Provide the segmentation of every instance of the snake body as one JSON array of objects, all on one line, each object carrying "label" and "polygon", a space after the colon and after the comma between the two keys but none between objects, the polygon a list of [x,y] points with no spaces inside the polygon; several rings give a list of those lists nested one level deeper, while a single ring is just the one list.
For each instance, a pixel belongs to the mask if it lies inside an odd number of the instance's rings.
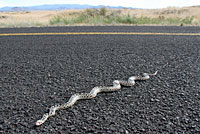
[{"label": "snake body", "polygon": [[38,119],[35,125],[38,126],[42,124],[50,117],[56,114],[56,110],[65,109],[66,109],[70,107],[75,104],[77,100],[86,99],[90,99],[96,97],[97,94],[101,92],[110,92],[117,91],[121,89],[121,86],[134,86],[135,84],[135,80],[146,80],[150,78],[150,76],[153,76],[157,74],[157,70],[156,72],[152,74],[146,73],[143,74],[143,76],[133,76],[129,77],[128,81],[120,80],[115,80],[113,81],[113,85],[112,87],[108,87],[102,86],[95,87],[88,93],[77,93],[71,96],[67,103],[62,104],[58,104],[54,106],[51,106],[49,113],[44,114],[42,118],[39,121]]}]

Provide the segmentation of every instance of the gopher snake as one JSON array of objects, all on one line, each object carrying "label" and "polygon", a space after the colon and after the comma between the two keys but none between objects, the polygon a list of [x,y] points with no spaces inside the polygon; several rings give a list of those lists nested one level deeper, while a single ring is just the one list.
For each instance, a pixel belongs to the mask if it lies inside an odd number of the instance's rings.
[{"label": "gopher snake", "polygon": [[121,85],[126,86],[134,86],[135,84],[135,80],[146,80],[150,78],[150,76],[153,76],[157,74],[157,70],[156,72],[152,74],[146,73],[143,74],[143,76],[132,76],[127,80],[129,81],[119,80],[114,80],[113,82],[113,86],[111,87],[105,87],[103,86],[95,87],[89,92],[91,93],[77,93],[71,96],[67,103],[61,104],[56,105],[51,107],[49,111],[49,113],[44,114],[42,118],[41,119],[37,121],[35,125],[38,126],[42,124],[50,117],[54,115],[55,115],[56,110],[69,108],[70,107],[75,104],[76,101],[82,99],[90,99],[96,97],[97,93],[104,92],[109,92],[116,91],[121,89]]}]

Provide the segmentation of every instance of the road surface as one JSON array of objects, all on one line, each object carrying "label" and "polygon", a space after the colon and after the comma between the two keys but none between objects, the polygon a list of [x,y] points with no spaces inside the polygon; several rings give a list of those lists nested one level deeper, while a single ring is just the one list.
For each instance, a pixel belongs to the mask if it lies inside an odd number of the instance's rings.
[{"label": "road surface", "polygon": [[[200,27],[151,27],[146,26],[142,27],[132,26],[91,26],[93,27],[84,26],[82,27],[61,27],[39,28],[26,28],[0,29],[0,133],[6,134],[17,133],[45,134],[54,133],[63,134],[68,133],[77,134],[92,133],[119,134],[123,133],[127,134],[138,133],[188,133],[195,134],[200,133],[200,37],[199,35]],[[89,100],[84,100],[78,101],[72,108],[57,111],[55,116],[48,119],[43,125],[36,127],[35,122],[43,116],[52,105],[64,103],[75,93],[89,92],[94,86],[105,86],[112,85],[113,80],[127,80],[128,77],[145,73],[153,73],[158,69],[158,74],[145,81],[137,81],[135,86],[131,87],[123,87],[119,92],[105,93],[99,93],[96,98]],[[101,32],[102,34],[93,34],[41,35],[11,35],[14,33],[72,33],[76,32]],[[139,34],[103,34],[105,32],[111,32],[118,33],[127,32]],[[189,33],[189,35],[174,35],[173,33]],[[163,33],[163,35],[150,34],[146,35],[144,33]],[[190,35],[190,33],[196,33],[197,35]],[[172,33],[172,34],[165,35],[164,33]],[[4,33],[11,34],[5,36]]]}]

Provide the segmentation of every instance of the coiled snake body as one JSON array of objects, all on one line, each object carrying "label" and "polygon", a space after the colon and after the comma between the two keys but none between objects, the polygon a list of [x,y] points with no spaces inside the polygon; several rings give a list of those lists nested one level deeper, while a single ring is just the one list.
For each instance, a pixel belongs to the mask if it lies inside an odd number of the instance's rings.
[{"label": "coiled snake body", "polygon": [[129,81],[119,80],[114,80],[113,82],[113,86],[111,87],[107,87],[103,86],[95,87],[89,92],[91,93],[77,93],[71,96],[67,103],[61,104],[56,105],[51,107],[49,111],[49,113],[44,114],[42,118],[36,122],[36,126],[38,126],[42,124],[50,117],[54,115],[55,115],[56,110],[65,109],[70,107],[75,104],[75,103],[77,100],[86,99],[90,99],[96,97],[97,94],[101,92],[108,92],[117,91],[121,89],[121,86],[134,86],[135,84],[135,80],[146,80],[150,78],[150,76],[153,76],[157,74],[157,70],[156,72],[152,74],[146,73],[143,74],[143,76],[132,76],[127,80]]}]

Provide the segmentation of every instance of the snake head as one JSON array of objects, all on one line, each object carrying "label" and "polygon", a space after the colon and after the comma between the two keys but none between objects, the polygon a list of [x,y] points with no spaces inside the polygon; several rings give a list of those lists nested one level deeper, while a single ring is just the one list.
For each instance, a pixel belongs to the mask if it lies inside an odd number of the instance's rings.
[{"label": "snake head", "polygon": [[38,120],[35,125],[38,126],[39,126],[45,122],[41,120]]}]

